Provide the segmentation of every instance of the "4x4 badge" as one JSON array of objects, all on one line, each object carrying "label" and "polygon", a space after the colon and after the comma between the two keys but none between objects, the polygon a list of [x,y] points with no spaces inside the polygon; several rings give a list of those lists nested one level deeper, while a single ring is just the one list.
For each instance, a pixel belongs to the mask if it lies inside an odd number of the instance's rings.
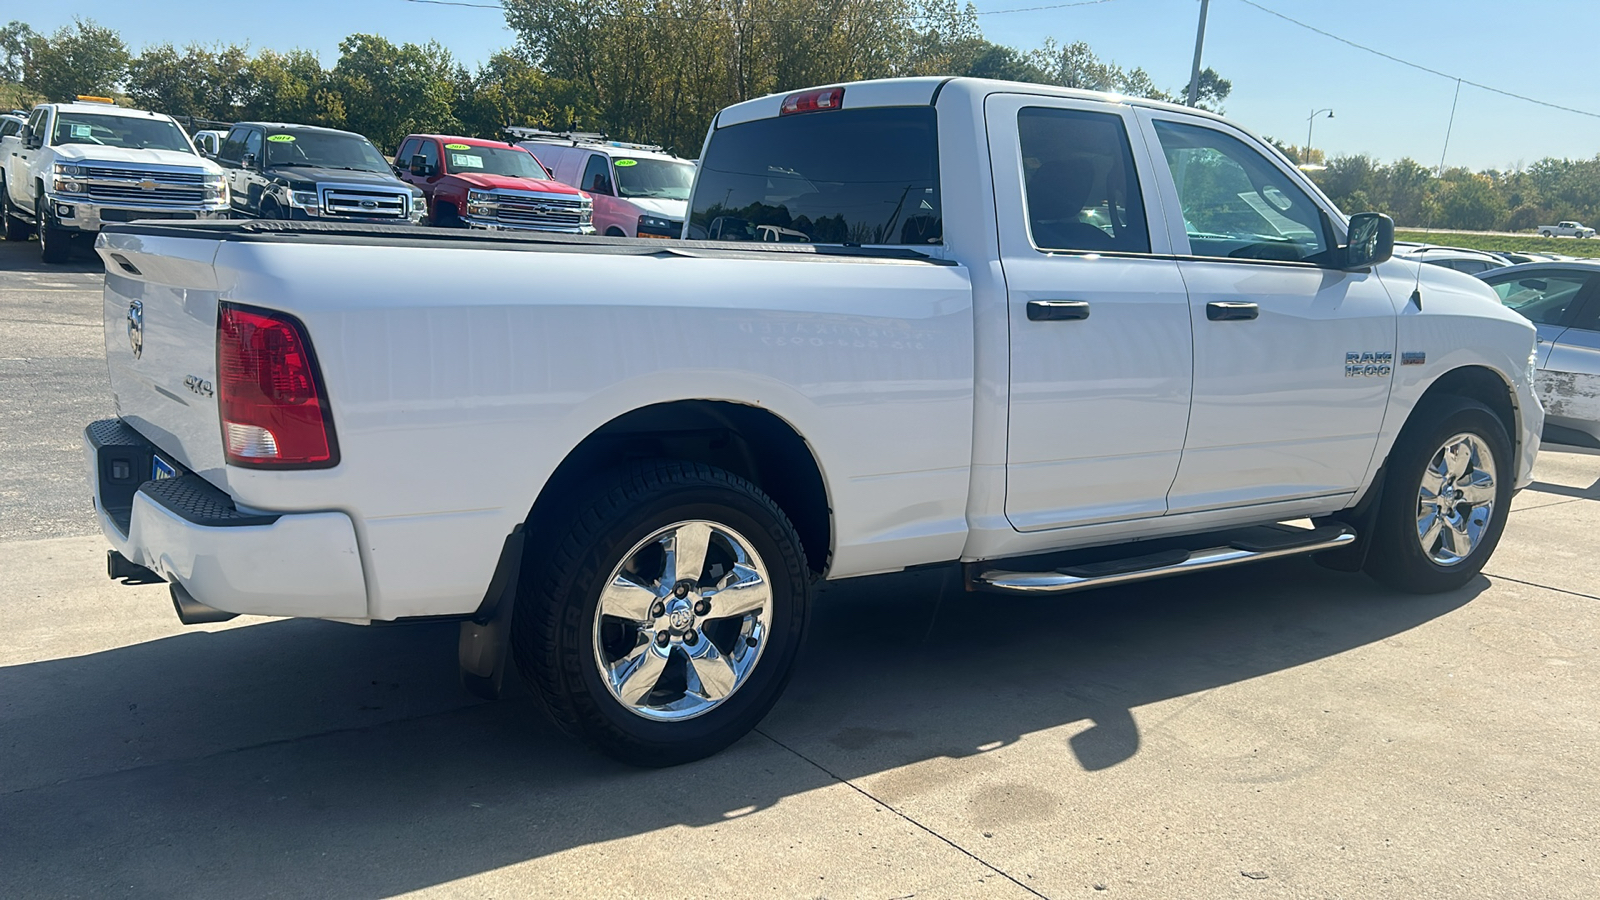
[{"label": "4x4 badge", "polygon": [[127,314],[127,331],[131,349],[135,360],[142,356],[143,337],[143,310],[142,301],[136,299],[130,301]]}]

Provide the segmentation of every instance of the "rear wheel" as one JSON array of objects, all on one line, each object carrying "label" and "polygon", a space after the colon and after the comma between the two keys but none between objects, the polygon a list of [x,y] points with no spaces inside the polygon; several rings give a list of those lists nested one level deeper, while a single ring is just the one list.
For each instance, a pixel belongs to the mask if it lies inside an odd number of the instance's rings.
[{"label": "rear wheel", "polygon": [[1508,517],[1515,474],[1512,445],[1500,420],[1485,405],[1466,398],[1448,397],[1410,422],[1391,455],[1366,570],[1373,578],[1389,586],[1414,593],[1434,593],[1459,588],[1478,574],[1494,551]]},{"label": "rear wheel", "polygon": [[19,242],[28,240],[32,233],[33,229],[30,224],[20,218],[16,209],[10,200],[9,187],[4,178],[0,176],[0,219],[3,219],[5,240]]},{"label": "rear wheel", "polygon": [[43,263],[58,264],[69,262],[71,247],[70,243],[71,231],[54,226],[54,218],[42,191],[36,193],[35,208],[38,212],[38,235]]},{"label": "rear wheel", "polygon": [[800,540],[785,514],[756,486],[724,470],[700,464],[658,461],[634,465],[597,484],[590,499],[564,528],[551,530],[554,546],[531,546],[512,624],[514,657],[559,725],[617,759],[640,766],[669,766],[701,758],[725,748],[754,728],[781,695],[802,640],[809,608],[809,581]]}]

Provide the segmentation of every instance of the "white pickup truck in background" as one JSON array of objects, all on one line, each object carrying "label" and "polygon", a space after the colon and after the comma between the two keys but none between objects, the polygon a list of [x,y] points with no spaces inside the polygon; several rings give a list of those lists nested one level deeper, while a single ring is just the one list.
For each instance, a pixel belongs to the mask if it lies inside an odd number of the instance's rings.
[{"label": "white pickup truck in background", "polygon": [[962,562],[974,616],[1016,594],[1060,593],[1307,552],[1407,591],[1447,591],[1473,578],[1496,547],[1516,487],[1529,483],[1543,415],[1530,383],[1535,330],[1476,278],[1391,257],[1393,224],[1380,215],[1344,216],[1271,146],[1218,117],[1183,107],[1041,86],[965,79],[907,79],[850,84],[749,101],[721,111],[706,138],[685,232],[747,238],[672,242],[551,235],[508,235],[314,223],[139,223],[104,232],[106,348],[118,416],[87,428],[88,468],[115,575],[166,580],[185,622],[244,613],[367,622],[459,616],[463,675],[474,691],[496,694],[512,657],[562,726],[626,761],[662,766],[713,753],[749,731],[779,697],[803,637],[813,582]]},{"label": "white pickup truck in background", "polygon": [[229,216],[228,190],[218,165],[199,156],[185,133],[170,116],[115,106],[111,101],[101,98],[88,102],[39,104],[31,111],[25,127],[0,139],[0,213],[7,241],[24,241],[36,232],[45,263],[66,262],[70,253],[70,241],[77,235],[94,236],[105,223],[155,219],[209,219]]},{"label": "white pickup truck in background", "polygon": [[1548,238],[1555,237],[1573,237],[1582,239],[1594,237],[1596,233],[1595,229],[1574,221],[1562,221],[1555,225],[1542,225],[1537,229],[1540,236]]}]

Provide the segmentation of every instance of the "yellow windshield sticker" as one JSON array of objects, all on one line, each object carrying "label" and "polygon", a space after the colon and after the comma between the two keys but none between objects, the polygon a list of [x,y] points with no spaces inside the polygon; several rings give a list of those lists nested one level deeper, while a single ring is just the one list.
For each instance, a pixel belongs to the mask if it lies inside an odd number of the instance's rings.
[{"label": "yellow windshield sticker", "polygon": [[267,141],[284,143],[291,142],[295,142],[296,138],[292,135],[284,134],[276,134],[267,137]]},{"label": "yellow windshield sticker", "polygon": [[631,159],[618,159],[614,161],[614,165],[618,167],[627,167],[637,165],[637,160]]},{"label": "yellow windshield sticker", "polygon": [[472,148],[469,145],[458,143],[449,143],[444,146],[449,150],[468,150]]}]

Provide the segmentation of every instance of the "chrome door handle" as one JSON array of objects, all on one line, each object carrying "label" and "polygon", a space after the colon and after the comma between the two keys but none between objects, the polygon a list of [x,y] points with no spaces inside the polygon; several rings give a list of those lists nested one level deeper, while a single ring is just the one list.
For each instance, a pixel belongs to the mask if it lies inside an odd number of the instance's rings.
[{"label": "chrome door handle", "polygon": [[1063,300],[1031,300],[1026,305],[1026,316],[1031,321],[1048,321],[1081,320],[1088,319],[1090,312],[1089,304],[1085,301]]},{"label": "chrome door handle", "polygon": [[1259,308],[1256,303],[1244,301],[1214,301],[1207,303],[1206,311],[1208,320],[1217,321],[1255,320],[1259,314]]}]

